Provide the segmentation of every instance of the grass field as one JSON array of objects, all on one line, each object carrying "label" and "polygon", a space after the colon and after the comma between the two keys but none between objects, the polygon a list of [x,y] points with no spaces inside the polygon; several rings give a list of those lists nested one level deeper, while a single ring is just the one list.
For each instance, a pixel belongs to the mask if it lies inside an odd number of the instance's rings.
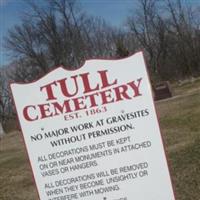
[{"label": "grass field", "polygon": [[[181,86],[174,86],[174,93],[176,96],[171,99],[158,102],[156,104],[160,120],[162,132],[164,137],[171,170],[172,178],[174,183],[177,200],[200,200],[200,80],[193,83],[188,83]],[[0,143],[0,200],[36,200],[37,198],[36,191],[33,185],[30,171],[23,146],[20,140],[20,133],[16,131],[6,135]],[[156,200],[162,200],[161,198]]]}]

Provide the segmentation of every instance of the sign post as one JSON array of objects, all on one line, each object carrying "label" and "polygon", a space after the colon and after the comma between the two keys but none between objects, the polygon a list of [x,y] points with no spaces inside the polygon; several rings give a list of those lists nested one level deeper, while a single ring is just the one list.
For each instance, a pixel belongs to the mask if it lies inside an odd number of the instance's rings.
[{"label": "sign post", "polygon": [[118,60],[88,60],[81,68],[74,71],[68,71],[60,67],[54,70],[35,82],[27,84],[10,84],[23,135],[39,196],[41,200],[74,200],[79,199],[94,200],[175,200],[174,196],[156,113],[152,97],[151,88],[142,53],[140,52],[127,58]]}]

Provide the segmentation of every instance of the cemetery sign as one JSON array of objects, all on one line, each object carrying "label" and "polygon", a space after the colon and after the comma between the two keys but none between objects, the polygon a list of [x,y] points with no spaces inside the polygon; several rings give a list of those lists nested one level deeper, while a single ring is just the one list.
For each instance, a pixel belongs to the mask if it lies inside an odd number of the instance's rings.
[{"label": "cemetery sign", "polygon": [[95,59],[86,61],[82,67],[76,70],[69,71],[61,67],[56,68],[37,81],[26,84],[12,83],[11,88],[25,144],[39,196],[41,200],[111,200],[175,200],[174,196],[161,135],[152,96],[151,87],[142,53],[140,52],[127,58],[116,60],[107,60]]}]

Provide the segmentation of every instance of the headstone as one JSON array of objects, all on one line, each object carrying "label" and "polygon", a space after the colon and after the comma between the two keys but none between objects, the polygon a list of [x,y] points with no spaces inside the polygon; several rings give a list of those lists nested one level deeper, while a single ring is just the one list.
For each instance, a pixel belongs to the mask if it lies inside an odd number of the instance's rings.
[{"label": "headstone", "polygon": [[3,137],[4,133],[4,132],[1,122],[0,124],[0,138]]},{"label": "headstone", "polygon": [[39,196],[41,200],[95,200],[134,200],[175,200],[158,122],[155,109],[149,80],[142,53],[140,52],[127,58],[119,60],[89,60],[79,69],[70,72],[61,67],[52,71],[37,81],[27,84],[12,83],[11,87],[25,143]]},{"label": "headstone", "polygon": [[171,84],[167,81],[165,81],[163,82],[157,83],[154,87],[154,94],[155,100],[160,100],[172,97],[172,91],[170,85]]}]

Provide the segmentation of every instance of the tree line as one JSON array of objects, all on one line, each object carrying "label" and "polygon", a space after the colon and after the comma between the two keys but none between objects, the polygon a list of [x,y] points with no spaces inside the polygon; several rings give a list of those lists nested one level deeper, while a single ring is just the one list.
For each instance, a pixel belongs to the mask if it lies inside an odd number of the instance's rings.
[{"label": "tree line", "polygon": [[[125,28],[118,27],[114,27],[99,17],[90,16],[82,10],[78,1],[72,0],[45,0],[43,4],[39,5],[31,1],[27,1],[32,11],[24,14],[20,24],[15,26],[9,30],[4,44],[5,48],[13,58],[13,62],[7,73],[6,78],[14,81],[27,82],[33,80],[49,71],[53,67],[61,65],[69,69],[77,68],[88,58],[94,58],[98,57],[111,58],[115,57],[122,58],[132,54],[140,50],[144,52],[151,76],[152,82],[164,80],[177,80],[200,75],[200,7],[197,5],[190,5],[187,1],[179,0],[133,0],[133,9],[128,13],[125,22]],[[0,75],[0,92],[1,98],[0,115],[3,116],[10,102],[5,79],[5,73]]]}]

